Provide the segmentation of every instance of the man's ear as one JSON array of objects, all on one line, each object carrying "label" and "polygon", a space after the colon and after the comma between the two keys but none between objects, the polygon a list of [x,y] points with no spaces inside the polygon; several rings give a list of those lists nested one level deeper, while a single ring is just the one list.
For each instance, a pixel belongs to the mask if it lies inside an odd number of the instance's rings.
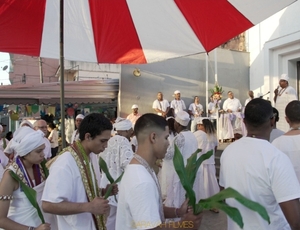
[{"label": "man's ear", "polygon": [[155,143],[156,139],[156,133],[155,132],[151,132],[150,136],[149,134],[150,141],[151,143]]},{"label": "man's ear", "polygon": [[85,135],[85,139],[83,140],[91,140],[91,136],[90,133],[86,133]]},{"label": "man's ear", "polygon": [[290,121],[288,117],[286,116],[285,115],[285,120],[286,120],[289,125],[290,123]]}]

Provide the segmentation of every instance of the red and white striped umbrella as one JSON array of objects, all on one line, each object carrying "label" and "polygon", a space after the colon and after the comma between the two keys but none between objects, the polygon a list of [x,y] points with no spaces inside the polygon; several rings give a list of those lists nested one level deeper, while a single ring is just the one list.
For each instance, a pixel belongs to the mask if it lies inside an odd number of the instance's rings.
[{"label": "red and white striped umbrella", "polygon": [[[65,58],[69,60],[104,63],[147,63],[209,51],[282,9],[296,0],[65,0],[64,15],[64,50]],[[0,0],[0,51],[14,53],[51,58],[59,58],[59,0]]]}]

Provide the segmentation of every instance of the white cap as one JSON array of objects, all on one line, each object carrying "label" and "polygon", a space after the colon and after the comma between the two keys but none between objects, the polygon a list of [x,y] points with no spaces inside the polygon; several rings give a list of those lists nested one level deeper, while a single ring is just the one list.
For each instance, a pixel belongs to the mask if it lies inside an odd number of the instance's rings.
[{"label": "white cap", "polygon": [[84,119],[86,117],[84,115],[80,114],[79,113],[76,117],[76,119]]},{"label": "white cap", "polygon": [[179,111],[176,115],[175,121],[179,123],[181,125],[185,127],[189,124],[190,118],[188,113],[184,111]]},{"label": "white cap", "polygon": [[119,117],[118,117],[115,122],[114,125],[116,131],[120,130],[120,131],[124,130],[126,131],[131,129],[132,127],[132,122],[130,120]]},{"label": "white cap", "polygon": [[138,105],[134,104],[135,105],[132,105],[131,109],[135,109],[138,108]]},{"label": "white cap", "polygon": [[181,91],[178,90],[174,91],[175,96],[176,94],[180,94],[180,92]]},{"label": "white cap", "polygon": [[288,81],[289,79],[288,75],[286,74],[282,74],[280,78],[280,80],[284,80]]}]

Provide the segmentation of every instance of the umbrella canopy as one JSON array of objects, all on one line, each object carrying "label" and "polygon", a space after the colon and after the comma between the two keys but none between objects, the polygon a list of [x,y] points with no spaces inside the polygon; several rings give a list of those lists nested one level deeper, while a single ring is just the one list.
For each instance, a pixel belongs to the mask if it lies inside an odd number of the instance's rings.
[{"label": "umbrella canopy", "polygon": [[[132,63],[139,64],[152,62],[209,51],[282,9],[296,0],[164,0],[69,0],[64,2],[64,57],[69,60],[104,63]],[[51,58],[59,58],[59,0],[0,0],[0,51]]]}]

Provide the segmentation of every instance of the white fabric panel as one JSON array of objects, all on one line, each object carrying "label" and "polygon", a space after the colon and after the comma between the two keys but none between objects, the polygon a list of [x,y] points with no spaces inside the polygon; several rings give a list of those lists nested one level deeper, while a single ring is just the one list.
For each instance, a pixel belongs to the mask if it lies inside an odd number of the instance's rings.
[{"label": "white fabric panel", "polygon": [[[89,10],[88,0],[77,0],[75,1],[65,1],[64,10],[64,53],[65,59],[76,61],[97,62],[94,44],[94,38]],[[42,38],[41,57],[59,58],[59,0],[48,0],[46,4],[46,10],[44,22],[44,28]]]},{"label": "white fabric panel", "polygon": [[228,0],[231,4],[255,25],[269,17],[279,11],[296,1],[297,0],[263,0],[265,1],[259,0]]},{"label": "white fabric panel", "polygon": [[59,57],[59,0],[48,0],[46,3],[46,9],[44,21],[44,26],[43,30],[41,46],[40,55],[42,57],[53,58],[58,59]]},{"label": "white fabric panel", "polygon": [[77,0],[75,1],[65,1],[65,12],[64,10],[65,18],[65,32],[64,36],[65,40],[65,59],[69,60],[73,60],[91,62],[97,62],[94,41],[94,37],[91,19],[90,14],[89,4],[88,0]]},{"label": "white fabric panel", "polygon": [[203,47],[173,0],[150,0],[152,1],[144,0],[127,0],[127,3],[143,49],[146,58],[148,63],[176,57],[183,56],[205,51]]}]

